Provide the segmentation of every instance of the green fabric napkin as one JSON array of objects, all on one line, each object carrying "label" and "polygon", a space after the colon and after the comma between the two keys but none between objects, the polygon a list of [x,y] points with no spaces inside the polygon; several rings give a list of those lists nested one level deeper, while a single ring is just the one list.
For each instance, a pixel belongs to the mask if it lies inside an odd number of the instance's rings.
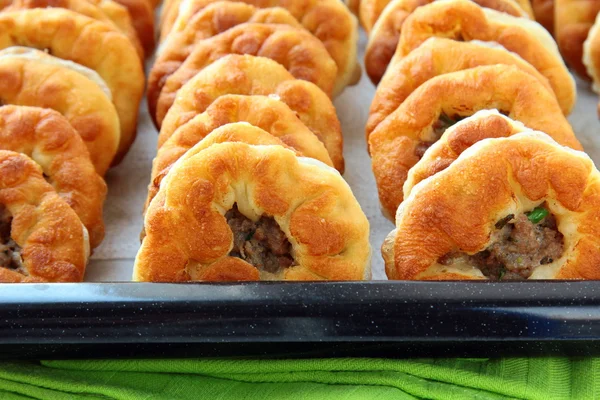
[{"label": "green fabric napkin", "polygon": [[413,399],[417,398],[450,400],[455,399],[600,399],[600,358],[571,359],[565,358],[512,358],[497,360],[396,360],[374,359],[246,360],[125,360],[10,362],[0,363],[0,399],[137,399],[152,400],[161,399],[260,400],[313,399],[360,400]]}]

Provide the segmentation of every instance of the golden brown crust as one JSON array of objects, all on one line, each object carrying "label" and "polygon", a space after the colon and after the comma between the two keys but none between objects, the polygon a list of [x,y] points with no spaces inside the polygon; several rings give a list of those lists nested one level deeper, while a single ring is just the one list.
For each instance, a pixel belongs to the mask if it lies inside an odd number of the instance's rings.
[{"label": "golden brown crust", "polygon": [[[357,83],[360,78],[360,68],[357,58],[358,28],[356,19],[340,0],[243,0],[243,2],[260,8],[281,7],[289,11],[303,26],[323,43],[338,67],[338,75],[343,87]],[[183,30],[190,19],[199,11],[217,0],[184,0],[183,5],[184,13],[179,15],[182,0],[172,0],[166,12],[165,22],[161,26],[161,40],[165,39],[169,33]]]},{"label": "golden brown crust", "polygon": [[[139,40],[131,24],[131,19],[124,20],[116,17],[114,13],[108,14],[98,6],[99,1],[95,3],[89,0],[12,0],[4,2],[0,2],[0,10],[5,11],[14,11],[39,8],[62,8],[70,10],[89,17],[99,21],[113,25],[123,32],[130,40],[136,48],[138,55],[143,59],[144,53]],[[110,0],[105,0],[102,3],[117,5]]]},{"label": "golden brown crust", "polygon": [[360,5],[360,0],[344,0],[344,2],[348,8],[354,15],[358,16],[359,9]]},{"label": "golden brown crust", "polygon": [[[490,138],[501,138],[511,136],[531,130],[520,122],[501,115],[497,110],[482,110],[470,117],[457,123],[445,131],[439,140],[431,146],[420,160],[409,170],[407,179],[403,186],[404,198],[408,197],[413,187],[425,179],[447,168],[453,162],[466,150],[479,141]],[[554,131],[552,138],[559,144],[573,147],[582,150],[570,129],[566,131]]]},{"label": "golden brown crust", "polygon": [[360,3],[359,12],[359,16],[360,22],[365,31],[369,34],[376,23],[379,17],[385,8],[390,2],[390,0],[362,0]]},{"label": "golden brown crust", "polygon": [[198,43],[203,40],[214,36],[242,23],[251,22],[285,24],[299,28],[303,26],[285,9],[278,7],[261,9],[245,3],[222,1],[210,4],[198,12],[188,21],[184,30],[170,34],[166,40],[162,43],[157,52],[158,57],[149,73],[147,94],[148,106],[151,116],[156,124],[156,108],[159,96],[166,79],[179,68],[192,52]]},{"label": "golden brown crust", "polygon": [[[590,30],[587,38],[584,43],[583,56],[583,62],[586,68],[588,74],[591,78],[593,82],[593,89],[596,93],[600,93],[600,15],[599,13],[594,24]],[[600,107],[599,109],[599,115],[600,113]]]},{"label": "golden brown crust", "polygon": [[14,57],[0,57],[0,103],[47,108],[55,110],[64,116],[79,134],[88,148],[92,162],[98,174],[103,175],[109,167],[115,155],[119,142],[119,122],[117,113],[113,105],[100,87],[83,75],[53,62],[53,57],[47,56],[36,59],[30,59]]},{"label": "golden brown crust", "polygon": [[434,36],[458,39],[465,41],[476,40],[495,42],[516,53],[531,64],[548,79],[565,115],[569,114],[576,101],[575,82],[564,64],[553,39],[541,26],[532,21],[522,18],[517,18],[489,9],[483,8],[468,0],[446,0],[433,3],[419,8],[405,21],[393,62],[404,57],[427,39]]},{"label": "golden brown crust", "polygon": [[199,72],[213,62],[229,54],[244,54],[269,58],[284,66],[295,78],[305,80],[313,83],[329,96],[333,93],[336,82],[337,66],[329,55],[321,42],[305,30],[284,25],[249,23],[243,23],[211,38],[203,40],[196,45],[187,59],[174,71],[169,75],[159,76],[158,81],[164,81],[159,97],[159,103],[170,105],[174,101],[179,89]]},{"label": "golden brown crust", "polygon": [[[252,137],[233,136],[234,130],[223,141],[243,141],[250,144],[284,144],[297,151],[299,155],[314,158],[330,166],[334,166],[325,147],[313,133],[297,118],[296,114],[280,101],[264,96],[252,96],[226,95],[218,98],[208,107],[204,113],[198,115],[175,131],[173,135],[159,148],[157,156],[154,160],[146,207],[158,191],[161,180],[176,161],[214,130],[221,126],[237,122],[245,122],[262,129],[278,140],[270,143],[259,142],[250,142]],[[253,133],[258,131],[249,131]]]},{"label": "golden brown crust", "polygon": [[134,25],[134,22],[127,8],[113,0],[85,0],[99,7],[114,23],[122,31],[131,39],[139,53],[144,59],[144,56],[149,55],[153,49],[154,37],[152,37],[152,46],[148,48],[144,48],[139,34]]},{"label": "golden brown crust", "polygon": [[552,90],[546,78],[542,75],[532,66],[517,55],[498,46],[493,47],[489,44],[473,42],[460,42],[449,39],[435,37],[427,40],[420,46],[396,63],[389,66],[389,73],[385,74],[378,87],[371,105],[369,118],[366,125],[366,134],[368,139],[369,134],[417,88],[431,78],[447,73],[454,72],[479,66],[500,64],[513,65],[536,78],[550,91]]},{"label": "golden brown crust", "polygon": [[[172,135],[175,130],[198,114],[204,112],[209,105],[220,96],[228,94],[255,95],[275,95],[293,111],[297,114],[298,118],[322,141],[327,149],[336,169],[342,172],[344,168],[343,149],[343,141],[340,124],[333,105],[327,95],[312,83],[294,78],[285,68],[274,61],[266,58],[252,56],[230,55],[220,59],[201,71],[180,89],[176,99],[163,121],[158,141],[159,147]],[[159,100],[157,116],[160,122],[162,104]]]},{"label": "golden brown crust", "polygon": [[554,28],[555,24],[554,19],[555,18],[554,5],[555,0],[531,0],[531,4],[536,21],[540,23],[546,30],[552,34],[554,33]]},{"label": "golden brown crust", "polygon": [[483,66],[438,76],[431,79],[417,89],[370,134],[369,141],[372,164],[384,213],[392,217],[403,199],[402,187],[406,179],[408,171],[419,159],[416,151],[420,143],[435,140],[433,126],[443,113],[451,118],[455,116],[467,117],[482,109],[499,109],[511,118],[522,122],[530,128],[544,132],[568,142],[574,148],[581,149],[568,122],[561,114],[555,98],[538,80],[514,66],[497,65]]},{"label": "golden brown crust", "polygon": [[[377,84],[385,73],[387,67],[395,52],[400,34],[402,25],[406,18],[418,7],[431,3],[433,0],[393,0],[386,7],[373,28],[370,34],[365,56],[365,67],[368,75],[373,83]],[[523,9],[511,0],[472,0],[481,6],[489,8],[515,16],[529,18]]]},{"label": "golden brown crust", "polygon": [[24,266],[20,269],[0,268],[0,282],[82,282],[89,251],[87,233],[81,222],[75,213],[44,179],[40,166],[23,154],[10,151],[0,150],[0,202],[12,216],[11,237],[21,248],[20,254]]},{"label": "golden brown crust", "polygon": [[89,232],[91,249],[97,247],[104,239],[104,225],[102,217],[103,205],[107,190],[105,182],[96,172],[90,160],[88,150],[78,134],[61,114],[49,109],[15,106],[2,106],[0,110],[0,149],[23,153],[40,165],[44,174],[57,192],[75,212]]},{"label": "golden brown crust", "polygon": [[120,122],[121,132],[120,142],[117,154],[117,162],[126,154],[135,137],[137,126],[137,117],[144,86],[144,75],[141,63],[132,44],[125,35],[108,25],[68,10],[58,9],[35,9],[16,12],[0,13],[0,48],[15,46],[26,46],[48,51],[56,57],[73,61],[96,71],[104,80],[110,89]]},{"label": "golden brown crust", "polygon": [[564,251],[562,256],[549,264],[536,267],[530,279],[600,279],[600,235],[600,176],[592,162],[584,153],[572,151],[555,143],[544,134],[531,132],[518,134],[507,138],[490,139],[479,142],[461,155],[451,166],[416,186],[397,214],[395,231],[389,235],[383,250],[387,276],[391,279],[485,279],[484,275],[476,269],[461,272],[442,267],[436,262],[441,256],[454,251],[472,254],[487,248],[496,222],[507,215],[525,212],[546,201],[550,212],[556,217],[559,231],[564,235]]},{"label": "golden brown crust", "polygon": [[581,77],[589,79],[585,65],[583,63],[583,47],[584,43],[600,9],[600,2],[592,0],[556,0],[555,7],[555,35],[560,50],[568,65],[578,73]]},{"label": "golden brown crust", "polygon": [[154,11],[150,4],[145,0],[113,0],[127,9],[134,27],[145,51],[146,55],[151,55],[155,45],[154,24]]},{"label": "golden brown crust", "polygon": [[[264,215],[273,217],[287,237],[292,247],[291,253],[298,265],[288,268],[274,279],[291,280],[322,279],[333,280],[355,280],[368,279],[370,272],[369,224],[347,184],[336,171],[314,160],[296,157],[294,153],[280,146],[254,146],[239,142],[215,144],[176,164],[163,181],[159,193],[150,204],[145,219],[146,235],[136,258],[133,279],[137,281],[238,280],[255,280],[260,278],[256,269],[244,261],[227,256],[232,248],[232,233],[223,215],[236,204],[241,213],[255,220]],[[246,130],[260,130],[250,125],[242,124]],[[210,134],[229,128],[225,126]]]}]

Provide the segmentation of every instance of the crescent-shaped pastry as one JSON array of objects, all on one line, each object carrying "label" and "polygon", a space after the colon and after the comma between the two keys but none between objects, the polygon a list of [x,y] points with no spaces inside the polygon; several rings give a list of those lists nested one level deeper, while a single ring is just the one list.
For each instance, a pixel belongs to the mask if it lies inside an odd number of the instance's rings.
[{"label": "crescent-shaped pastry", "polygon": [[[586,68],[588,74],[592,79],[593,83],[592,88],[596,93],[600,93],[600,13],[599,13],[594,24],[590,30],[588,37],[584,43],[583,58],[583,62]],[[599,116],[600,114],[600,104],[598,108]]]},{"label": "crescent-shaped pastry", "polygon": [[554,96],[536,78],[514,66],[497,65],[483,66],[438,76],[428,81],[417,89],[369,135],[369,147],[372,158],[372,166],[378,188],[384,214],[391,218],[403,199],[402,187],[406,179],[409,169],[419,160],[430,145],[439,139],[445,130],[459,120],[472,115],[479,110],[490,109],[497,109],[511,118],[522,122],[530,128],[546,132],[566,145],[579,150],[581,146],[575,137],[569,124],[562,114]]},{"label": "crescent-shaped pastry", "polygon": [[[426,151],[421,159],[409,170],[408,175],[403,187],[404,197],[406,199],[415,185],[429,177],[445,169],[465,151],[479,141],[490,138],[498,138],[507,137],[530,130],[521,122],[512,120],[495,110],[482,110],[448,128],[436,142]],[[557,136],[555,131],[553,139],[560,144],[573,145],[573,137],[569,131],[563,131]]]},{"label": "crescent-shaped pastry", "polygon": [[0,13],[0,49],[12,46],[23,46],[46,50],[56,57],[72,61],[96,71],[106,83],[111,91],[113,102],[119,116],[121,131],[120,142],[115,162],[119,162],[128,150],[136,135],[138,111],[144,88],[144,75],[141,63],[134,47],[125,35],[109,25],[81,15],[69,10],[49,8]]},{"label": "crescent-shaped pastry", "polygon": [[396,228],[385,240],[382,250],[388,279],[429,280],[512,280],[537,279],[600,279],[600,175],[587,155],[559,145],[543,133],[530,131],[505,138],[481,140],[461,154],[449,167],[416,185],[396,214]]},{"label": "crescent-shaped pastry", "polygon": [[379,84],[372,102],[366,127],[367,138],[377,125],[396,109],[418,87],[433,77],[479,66],[500,64],[513,65],[536,78],[550,91],[552,90],[546,78],[542,75],[530,64],[514,53],[508,51],[501,46],[490,43],[473,41],[469,42],[461,42],[443,38],[434,37],[428,39],[420,46],[396,63],[389,66],[387,72]]},{"label": "crescent-shaped pastry", "polygon": [[554,23],[555,15],[554,4],[555,0],[531,0],[531,3],[536,21],[540,23],[549,33],[554,34],[555,21]]},{"label": "crescent-shaped pastry", "polygon": [[[267,58],[244,55],[229,55],[218,60],[200,72],[180,89],[162,124],[158,142],[159,147],[181,126],[197,115],[205,111],[218,97],[228,94],[255,95],[274,95],[296,113],[300,121],[312,131],[324,144],[337,170],[343,172],[344,168],[343,149],[343,141],[340,124],[335,109],[328,96],[312,83],[296,79],[282,66],[276,62]],[[161,115],[161,104],[159,100],[158,119]]]},{"label": "crescent-shaped pastry", "polygon": [[245,54],[272,59],[286,68],[295,78],[305,80],[313,83],[329,96],[340,91],[343,83],[336,79],[337,71],[336,65],[321,42],[305,30],[284,25],[270,24],[244,23],[211,38],[203,40],[197,44],[192,52],[180,66],[169,75],[160,75],[159,71],[155,75],[155,82],[164,82],[164,87],[159,85],[149,88],[160,92],[159,101],[163,104],[172,104],[179,89],[205,67],[217,60],[229,54]]},{"label": "crescent-shaped pastry", "polygon": [[24,154],[0,149],[0,282],[78,282],[82,281],[89,252],[88,236],[85,228],[76,214],[62,198],[58,196],[51,185],[44,179],[41,167]]},{"label": "crescent-shaped pastry", "polygon": [[79,134],[88,148],[91,160],[99,175],[103,176],[109,167],[116,153],[120,138],[118,115],[110,99],[110,91],[95,72],[77,64],[54,57],[34,49],[20,48],[8,48],[0,52],[0,104],[8,104],[39,107],[53,109],[66,117],[70,124]]},{"label": "crescent-shaped pastry", "polygon": [[[218,98],[203,112],[176,130],[172,136],[158,149],[157,155],[153,162],[151,181],[148,190],[147,206],[158,191],[162,179],[170,169],[173,164],[210,133],[221,126],[238,122],[244,122],[260,128],[286,145],[295,150],[301,155],[319,160],[329,166],[333,166],[330,156],[321,141],[297,118],[296,114],[280,101],[266,96],[254,96],[226,95]],[[243,141],[250,144],[261,144],[261,142],[256,143],[245,140],[227,140],[231,141]]]},{"label": "crescent-shaped pastry", "polygon": [[[365,67],[367,72],[373,83],[377,84],[385,72],[387,67],[395,52],[400,34],[402,25],[405,20],[416,8],[432,2],[434,0],[393,0],[386,7],[374,26],[370,33],[365,56]],[[528,18],[528,16],[519,5],[512,0],[472,0],[481,6],[489,8],[515,16]]]},{"label": "crescent-shaped pastry", "polygon": [[91,247],[95,248],[100,244],[104,236],[104,224],[102,218],[103,205],[107,190],[105,182],[96,172],[90,160],[88,151],[78,134],[64,117],[56,111],[48,109],[7,105],[0,108],[0,149],[23,153],[40,165],[46,179],[77,214],[89,233]]},{"label": "crescent-shaped pastry", "polygon": [[600,2],[593,0],[556,0],[555,7],[555,36],[561,53],[569,66],[583,78],[589,78],[583,60],[583,46],[600,10]]},{"label": "crescent-shaped pastry", "polygon": [[[347,184],[337,171],[313,159],[298,157],[291,151],[280,146],[255,146],[239,142],[215,144],[176,164],[162,182],[160,190],[149,206],[145,218],[145,237],[135,260],[133,281],[148,281],[299,280],[361,280],[370,278],[370,264],[369,223]],[[242,123],[246,129],[260,129]]]},{"label": "crescent-shaped pastry", "polygon": [[532,65],[549,80],[564,114],[568,115],[574,106],[576,98],[575,82],[565,65],[554,41],[547,31],[535,22],[524,18],[518,18],[486,8],[481,7],[469,0],[441,0],[417,9],[404,22],[398,46],[392,62],[397,61],[431,37],[445,37],[463,41],[478,40],[498,43],[510,51],[516,53]]},{"label": "crescent-shaped pastry", "polygon": [[[8,0],[10,1],[0,2],[0,10],[5,11],[15,11],[28,9],[45,8],[60,8],[67,9],[105,23],[111,24],[116,27],[128,37],[135,47],[140,58],[144,59],[144,52],[139,39],[132,25],[126,10],[111,0],[103,0],[102,2],[91,0]],[[100,4],[108,4],[108,6],[100,7]],[[109,13],[105,12],[104,8],[108,9]]]},{"label": "crescent-shaped pastry", "polygon": [[152,54],[155,44],[154,19],[154,10],[150,3],[146,0],[113,0],[127,9],[134,27],[145,51],[146,55]]},{"label": "crescent-shaped pastry", "polygon": [[[340,0],[243,0],[242,2],[261,8],[281,7],[289,11],[303,26],[323,43],[338,67],[338,74],[343,87],[355,84],[360,78],[360,67],[357,60],[358,24],[354,16]],[[172,0],[166,13],[165,22],[161,26],[161,41],[165,39],[168,34],[184,30],[187,24],[197,12],[217,0]]]},{"label": "crescent-shaped pastry", "polygon": [[[235,26],[248,22],[278,24],[283,24],[301,28],[302,26],[287,10],[278,7],[261,9],[245,3],[223,1],[210,4],[193,16],[187,24],[185,29],[179,32],[173,32],[159,47],[156,60],[149,74],[147,91],[148,107],[152,118],[156,121],[156,107],[160,93],[167,78],[178,69],[193,51],[198,42],[222,33]],[[245,41],[238,38],[237,46],[245,45]]]}]

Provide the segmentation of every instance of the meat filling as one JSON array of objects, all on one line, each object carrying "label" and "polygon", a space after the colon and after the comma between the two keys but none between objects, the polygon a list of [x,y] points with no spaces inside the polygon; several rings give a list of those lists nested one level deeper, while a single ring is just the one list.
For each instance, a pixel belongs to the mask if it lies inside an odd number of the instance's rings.
[{"label": "meat filling", "polygon": [[0,205],[0,267],[16,270],[23,273],[23,265],[21,257],[21,248],[11,237],[12,216],[8,210],[4,206]]},{"label": "meat filling", "polygon": [[427,149],[436,142],[437,142],[446,130],[457,122],[466,117],[455,115],[451,117],[443,113],[442,113],[437,121],[432,125],[433,133],[433,140],[427,141],[423,141],[419,142],[415,148],[414,153],[419,159],[422,158]]},{"label": "meat filling", "polygon": [[558,230],[555,217],[548,212],[548,208],[544,205],[527,213],[523,213],[516,216],[512,215],[507,216],[496,223],[490,246],[486,249],[473,255],[468,255],[464,253],[449,253],[439,259],[439,263],[443,265],[451,265],[456,262],[474,266],[480,269],[485,276],[492,280],[521,280],[529,278],[537,266],[548,264],[561,257],[564,245],[564,237]]},{"label": "meat filling", "polygon": [[277,275],[281,274],[285,268],[295,265],[295,261],[291,254],[291,246],[285,234],[273,218],[264,216],[255,222],[247,218],[238,209],[236,204],[232,209],[227,212],[225,216],[228,224],[233,233],[234,240],[233,247],[229,255],[233,257],[238,257],[251,264],[261,272],[266,272],[270,274]]}]

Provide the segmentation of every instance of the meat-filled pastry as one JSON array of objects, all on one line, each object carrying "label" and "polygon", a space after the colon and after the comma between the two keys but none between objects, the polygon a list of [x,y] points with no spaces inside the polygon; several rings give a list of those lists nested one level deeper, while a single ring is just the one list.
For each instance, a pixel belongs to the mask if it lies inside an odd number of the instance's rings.
[{"label": "meat-filled pastry", "polygon": [[554,6],[555,0],[531,0],[531,2],[535,18],[535,20],[541,24],[549,33],[553,34],[555,25],[554,21],[555,17],[555,13]]},{"label": "meat-filled pastry", "polygon": [[587,155],[559,145],[543,133],[530,131],[505,138],[481,140],[461,154],[449,167],[416,185],[396,214],[396,229],[387,237],[382,248],[388,278],[415,280],[459,280],[600,279],[600,175]]},{"label": "meat-filled pastry", "polygon": [[141,62],[133,46],[126,36],[111,26],[68,10],[53,8],[0,13],[0,48],[15,46],[25,46],[45,50],[57,57],[75,62],[96,71],[106,83],[111,91],[112,99],[119,116],[121,131],[120,143],[117,154],[117,163],[124,156],[135,138],[139,105],[143,94],[144,78]]},{"label": "meat-filled pastry", "polygon": [[[593,89],[596,93],[600,93],[600,15],[599,13],[592,28],[590,29],[588,37],[584,43],[584,49],[583,62],[587,70],[588,75],[592,78],[593,84]],[[600,116],[600,104],[598,110]]]},{"label": "meat-filled pastry", "polygon": [[72,62],[63,60],[34,49],[12,47],[0,51],[0,104],[8,104],[39,107],[52,109],[65,116],[71,125],[79,134],[87,146],[93,164],[100,175],[104,175],[111,163],[116,153],[120,138],[118,114],[111,102],[111,93],[102,79],[94,71]]},{"label": "meat-filled pastry", "polygon": [[581,77],[588,78],[587,71],[583,62],[583,46],[586,39],[600,9],[600,1],[592,0],[555,0],[555,7],[556,12],[555,21],[555,34],[557,43],[562,54],[568,65],[578,73]]},{"label": "meat-filled pastry", "polygon": [[150,55],[155,45],[154,20],[154,12],[152,7],[147,0],[113,0],[126,8],[131,18],[134,27],[141,42],[146,54]]},{"label": "meat-filled pastry", "polygon": [[76,214],[45,179],[41,167],[24,154],[0,149],[0,282],[78,282],[82,281],[89,253],[88,232]]},{"label": "meat-filled pastry", "polygon": [[[370,278],[369,223],[347,184],[337,171],[313,159],[296,156],[294,152],[279,146],[255,146],[239,142],[215,144],[176,164],[162,181],[160,191],[150,204],[145,217],[146,234],[136,258],[133,279],[137,281],[191,281],[272,280],[361,280]],[[258,129],[244,124],[249,129]]]},{"label": "meat-filled pastry", "polygon": [[56,111],[34,107],[4,106],[0,108],[0,149],[13,151],[25,154],[39,164],[47,181],[53,186],[56,191],[73,209],[89,232],[91,248],[98,247],[104,236],[104,224],[102,218],[102,211],[107,189],[104,181],[96,172],[90,160],[88,151],[78,134],[64,117]]},{"label": "meat-filled pastry", "polygon": [[[354,85],[360,78],[360,68],[357,58],[358,28],[356,19],[340,0],[243,0],[242,2],[261,8],[280,7],[287,10],[309,31],[322,42],[336,63],[340,80],[344,82],[343,86]],[[173,0],[164,24],[161,28],[161,39],[164,40],[169,33],[183,31],[187,24],[198,11],[218,0]]]},{"label": "meat-filled pastry", "polygon": [[[328,96],[312,83],[296,79],[282,66],[276,62],[267,58],[244,55],[229,55],[218,60],[200,72],[180,89],[174,102],[162,124],[158,142],[160,147],[172,134],[175,130],[198,114],[204,112],[218,97],[228,94],[255,95],[274,95],[296,113],[300,121],[312,131],[325,145],[336,169],[342,173],[344,169],[343,142],[340,125],[335,109]],[[160,117],[161,103],[159,102],[158,116]]]},{"label": "meat-filled pastry", "polygon": [[572,148],[582,149],[568,122],[561,113],[555,98],[538,79],[514,66],[497,65],[478,67],[462,71],[441,75],[431,79],[414,91],[397,109],[378,125],[369,137],[369,147],[372,158],[372,166],[378,188],[384,214],[391,219],[403,198],[402,187],[406,179],[408,171],[422,156],[429,146],[439,139],[446,129],[457,121],[485,109],[498,109],[503,114],[522,122],[530,128],[546,132]]},{"label": "meat-filled pastry", "polygon": [[[125,9],[118,10],[121,6],[111,0],[105,0],[101,2],[94,2],[94,0],[9,0],[4,2],[0,0],[0,10],[7,11],[14,11],[27,9],[44,8],[64,8],[103,22],[113,25],[123,32],[135,46],[139,56],[144,58],[144,51],[137,35],[131,23],[131,20]],[[110,14],[106,13],[100,4],[109,4],[108,9]]]},{"label": "meat-filled pastry", "polygon": [[407,18],[402,27],[402,31],[392,63],[404,57],[430,37],[444,37],[465,41],[478,40],[498,43],[507,49],[516,53],[531,64],[549,80],[564,114],[569,114],[575,104],[576,96],[575,82],[565,65],[554,41],[547,31],[535,22],[524,18],[518,18],[486,8],[481,7],[469,0],[441,0],[417,9]]},{"label": "meat-filled pastry", "polygon": [[176,71],[169,76],[161,76],[160,80],[167,80],[159,96],[174,99],[176,92],[191,78],[208,65],[227,54],[248,54],[273,59],[286,68],[295,78],[305,80],[313,83],[330,96],[334,93],[339,93],[343,84],[337,77],[337,67],[321,42],[304,29],[291,27],[286,25],[271,24],[248,23],[239,25],[211,38],[203,40],[197,44],[192,52]]},{"label": "meat-filled pastry", "polygon": [[[393,0],[386,7],[373,28],[370,34],[365,56],[365,62],[366,70],[373,83],[377,84],[383,75],[387,67],[395,52],[400,34],[402,25],[405,20],[416,8],[432,2],[434,0]],[[513,0],[472,0],[482,6],[497,10],[518,17],[529,17]]]},{"label": "meat-filled pastry", "polygon": [[331,96],[335,90],[337,94],[341,89],[339,85],[344,84],[336,78],[337,68],[335,63],[321,42],[306,30],[278,24],[244,23],[215,36],[198,42],[186,59],[179,62],[161,58],[152,69],[149,82],[148,95],[150,100],[161,98],[161,101],[173,101],[178,90],[201,70],[216,60],[228,54],[249,54],[273,59],[283,66],[296,78],[313,82],[327,94]]},{"label": "meat-filled pastry", "polygon": [[501,46],[490,43],[473,41],[469,42],[461,42],[443,38],[434,37],[428,39],[420,46],[396,63],[389,66],[388,71],[379,84],[371,105],[369,118],[366,125],[366,132],[367,136],[417,88],[428,80],[436,76],[479,66],[500,64],[513,65],[537,78],[548,90],[552,90],[547,80],[530,64],[514,53],[508,51]]},{"label": "meat-filled pastry", "polygon": [[[490,138],[498,138],[507,137],[531,130],[522,123],[511,119],[501,114],[496,110],[482,110],[448,128],[436,142],[425,152],[423,156],[409,171],[403,190],[405,199],[408,197],[413,187],[423,180],[445,169],[470,147],[479,141]],[[573,139],[571,131],[554,132],[553,137],[558,143],[573,147]]]},{"label": "meat-filled pastry", "polygon": [[321,141],[300,121],[292,110],[279,100],[265,96],[255,96],[226,95],[218,98],[208,107],[204,113],[198,115],[175,131],[173,135],[160,147],[153,163],[151,182],[148,191],[147,205],[157,192],[162,178],[179,158],[211,132],[221,126],[237,122],[245,122],[260,128],[291,148],[295,149],[303,156],[314,158],[328,165],[333,166],[330,156]]}]

